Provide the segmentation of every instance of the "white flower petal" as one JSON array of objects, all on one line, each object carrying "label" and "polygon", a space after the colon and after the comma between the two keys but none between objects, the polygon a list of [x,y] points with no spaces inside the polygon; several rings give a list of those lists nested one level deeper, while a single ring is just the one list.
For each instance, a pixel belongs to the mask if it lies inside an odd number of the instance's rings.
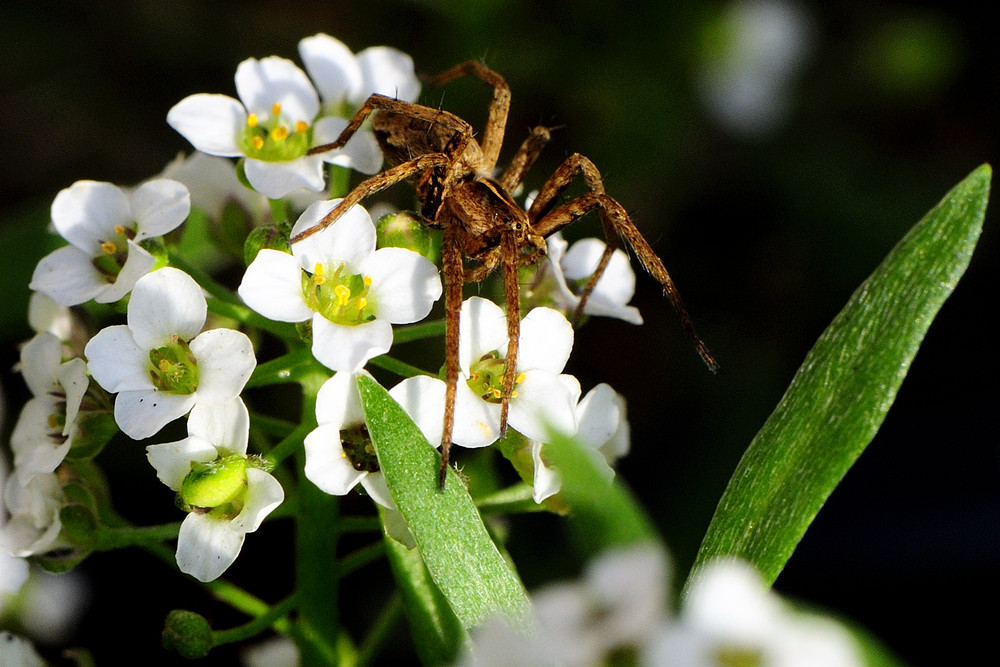
[{"label": "white flower petal", "polygon": [[317,313],[312,320],[313,339],[312,350],[314,357],[328,368],[335,371],[345,371],[353,373],[359,371],[369,359],[387,352],[391,347],[393,337],[391,325],[388,321],[378,319],[355,326],[347,326],[332,323]]},{"label": "white flower petal", "polygon": [[16,469],[22,474],[52,473],[64,459],[72,444],[72,438],[53,437],[50,418],[60,412],[55,396],[42,395],[29,400],[22,408],[10,437],[10,443]]},{"label": "white flower petal", "polygon": [[188,431],[190,436],[199,438],[230,454],[246,455],[250,422],[248,410],[242,400],[237,397],[224,403],[209,405],[200,402],[193,407],[188,418]]},{"label": "white flower petal", "polygon": [[213,405],[225,403],[239,396],[257,364],[250,338],[236,330],[219,328],[203,332],[190,342],[190,348],[198,366],[198,382],[197,393],[198,401]]},{"label": "white flower petal", "polygon": [[463,373],[468,377],[471,365],[485,354],[498,350],[503,357],[506,353],[508,341],[506,317],[500,307],[491,301],[478,297],[472,297],[463,302],[460,313],[459,364]]},{"label": "white flower petal", "polygon": [[[456,388],[455,419],[452,438],[452,443],[469,448],[487,447],[501,437],[499,431],[501,406],[483,400],[472,392],[464,378],[460,376]],[[443,414],[444,405],[442,404],[441,409]]]},{"label": "white flower petal", "polygon": [[[324,162],[352,169],[364,174],[374,174],[380,171],[384,160],[383,155],[377,141],[371,132],[361,130],[355,133],[350,139],[345,146],[339,149],[325,152],[320,155]],[[324,118],[316,124],[314,139],[315,145],[321,145],[325,143],[332,143],[339,135],[339,131],[330,137],[333,128],[342,123],[335,123],[340,118]]]},{"label": "white flower petal", "polygon": [[[361,263],[375,251],[376,241],[375,227],[368,212],[362,206],[354,206],[347,211],[331,225],[294,245],[291,250],[303,269],[313,272],[317,263],[332,269],[341,264],[347,264],[347,273],[357,273]],[[290,235],[294,236],[318,224],[341,200],[334,200],[314,202],[300,216],[293,227]]]},{"label": "white flower petal", "polygon": [[141,348],[135,343],[131,330],[125,325],[113,325],[100,330],[86,345],[84,353],[88,361],[88,370],[101,387],[111,393],[147,389],[152,390],[153,385],[149,375],[149,350]]},{"label": "white flower petal", "polygon": [[563,370],[571,352],[574,338],[572,326],[563,314],[553,309],[544,307],[532,309],[522,321],[520,327],[520,343],[517,360],[517,370],[540,369],[558,374]]},{"label": "white flower petal", "polygon": [[372,280],[370,301],[374,303],[379,317],[395,324],[409,323],[419,321],[428,315],[433,304],[442,295],[442,285],[437,266],[419,254],[403,248],[387,247],[375,251],[360,267],[362,274],[370,276]]},{"label": "white flower petal", "polygon": [[355,57],[348,47],[340,41],[328,35],[322,33],[300,40],[298,48],[300,56],[311,78],[327,106],[336,107],[346,100],[353,99],[360,94],[362,83],[361,69]]},{"label": "white flower petal", "polygon": [[146,275],[136,282],[127,312],[128,324],[139,347],[148,350],[164,345],[168,342],[173,334],[185,340],[191,340],[200,332],[205,322],[207,311],[207,303],[200,287],[187,273],[171,267],[165,267]]},{"label": "white flower petal", "polygon": [[552,372],[535,369],[524,372],[524,378],[517,388],[518,396],[510,400],[509,425],[530,439],[547,441],[553,432],[565,435],[573,435],[577,429],[575,409],[579,394],[579,389],[574,396],[565,382]]},{"label": "white flower petal", "polygon": [[93,266],[92,256],[71,245],[59,248],[42,258],[36,266],[29,287],[46,295],[58,304],[64,306],[71,306],[81,304],[100,294],[108,285],[107,281],[100,276]]},{"label": "white flower petal", "polygon": [[89,386],[89,380],[87,374],[87,362],[81,358],[74,358],[62,364],[58,370],[59,383],[63,390],[65,397],[65,415],[66,423],[62,435],[67,436],[71,427],[75,424],[81,403]]},{"label": "white flower petal", "polygon": [[57,389],[58,371],[61,362],[62,348],[61,342],[54,334],[43,332],[36,335],[25,344],[20,353],[21,363],[21,372],[25,382],[34,396],[43,396]]},{"label": "white flower petal", "polygon": [[301,121],[311,124],[318,113],[320,108],[318,95],[304,72],[290,60],[275,56],[271,56],[259,60],[251,58],[241,62],[237,68],[235,79],[237,92],[247,110],[260,114],[265,113],[270,116],[273,105],[277,103],[281,105],[281,117],[289,120],[291,125]]},{"label": "white flower petal", "polygon": [[273,249],[262,249],[248,267],[238,290],[239,295],[249,307],[270,319],[283,322],[302,322],[312,317],[313,311],[306,305],[302,289],[302,270],[297,259],[290,254]]},{"label": "white flower petal", "polygon": [[168,124],[188,140],[197,150],[210,155],[228,157],[236,157],[245,153],[238,143],[238,138],[242,133],[247,121],[247,111],[239,101],[229,96],[214,94],[196,94],[185,98],[169,110],[167,117]]},{"label": "white flower petal", "polygon": [[421,89],[421,84],[415,73],[413,60],[409,55],[392,47],[380,46],[372,46],[357,53],[357,60],[363,74],[364,86],[360,99],[355,98],[351,101],[359,105],[372,93],[379,93],[393,98],[410,102],[416,101]]},{"label": "white flower petal", "polygon": [[354,469],[342,446],[339,429],[331,425],[320,425],[308,434],[304,440],[306,459],[304,470],[306,477],[321,490],[332,495],[346,495],[368,473]]},{"label": "white flower petal", "polygon": [[143,276],[149,273],[155,265],[155,259],[150,253],[130,239],[127,243],[128,249],[128,255],[124,265],[116,278],[114,283],[106,284],[103,288],[94,298],[98,303],[113,303],[122,298],[131,291],[138,280]]},{"label": "white flower petal", "polygon": [[54,333],[62,341],[69,341],[77,327],[75,319],[68,307],[60,305],[45,293],[38,291],[33,291],[29,299],[28,318],[29,324],[34,331],[39,332],[48,331]]},{"label": "white flower petal", "polygon": [[179,490],[185,478],[191,472],[191,463],[196,461],[205,463],[213,461],[219,456],[219,452],[211,442],[193,435],[182,440],[168,443],[150,445],[146,447],[148,461],[156,471],[158,479],[167,486],[175,491]]},{"label": "white flower petal", "polygon": [[577,440],[595,449],[608,442],[616,432],[625,416],[624,399],[607,384],[601,383],[589,391],[580,402],[577,409],[579,424],[577,435]]},{"label": "white flower petal", "polygon": [[134,240],[139,241],[148,238],[161,236],[173,230],[186,219],[190,211],[190,195],[184,184],[168,179],[154,179],[140,185],[131,195],[131,203],[132,213],[137,224],[137,233]]},{"label": "white flower petal", "polygon": [[284,492],[279,482],[270,474],[262,470],[249,466],[246,471],[247,477],[247,490],[244,499],[244,506],[240,514],[232,519],[231,524],[233,529],[247,533],[256,531],[260,526],[265,518],[284,500]]},{"label": "white flower petal", "polygon": [[228,520],[216,518],[208,514],[199,514],[192,512],[183,521],[179,532],[176,559],[179,569],[203,582],[211,581],[221,576],[235,560],[239,554],[245,539],[245,533],[233,529]]},{"label": "white flower petal", "polygon": [[134,220],[127,197],[121,189],[111,183],[91,181],[79,181],[59,192],[52,204],[51,210],[52,222],[58,232],[70,243],[92,256],[98,255],[101,249],[99,245],[113,235],[116,225],[131,225]]},{"label": "white flower petal", "polygon": [[380,505],[388,509],[397,509],[384,476],[381,472],[370,472],[360,479],[360,483],[371,498]]},{"label": "white flower petal", "polygon": [[303,156],[293,160],[277,162],[247,159],[244,164],[245,177],[255,190],[271,199],[279,199],[298,189],[303,188],[316,192],[322,191],[325,185],[323,169],[323,159],[319,156]]},{"label": "white flower petal", "polygon": [[119,392],[115,400],[115,420],[121,430],[132,439],[138,440],[153,436],[168,423],[186,414],[195,405],[195,394],[183,395],[166,393],[154,390]]},{"label": "white flower petal", "polygon": [[415,376],[401,381],[389,391],[390,396],[399,404],[419,428],[424,436],[432,446],[439,447],[442,437],[446,386],[443,380],[427,376]]},{"label": "white flower petal", "polygon": [[410,549],[414,548],[416,544],[415,540],[401,512],[397,509],[390,509],[386,508],[382,513],[382,518],[384,529],[387,534],[398,542]]},{"label": "white flower petal", "polygon": [[547,466],[541,455],[544,444],[538,441],[531,441],[531,450],[534,466],[533,489],[533,499],[536,503],[540,503],[546,499],[556,494],[561,488],[561,477],[557,471]]},{"label": "white flower petal", "polygon": [[334,426],[338,431],[348,426],[360,424],[366,421],[356,381],[357,375],[349,372],[338,372],[321,386],[316,396],[316,415],[318,424]]}]

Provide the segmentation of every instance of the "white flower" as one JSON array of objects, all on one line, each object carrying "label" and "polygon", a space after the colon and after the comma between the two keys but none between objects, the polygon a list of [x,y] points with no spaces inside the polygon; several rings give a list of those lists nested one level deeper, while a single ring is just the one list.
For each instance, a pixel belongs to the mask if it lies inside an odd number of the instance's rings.
[{"label": "white flower", "polygon": [[239,395],[256,365],[252,345],[244,333],[227,329],[215,329],[200,333],[205,323],[207,307],[205,298],[196,282],[183,271],[167,267],[148,274],[136,283],[127,311],[127,325],[107,326],[88,343],[85,350],[91,375],[106,391],[118,394],[115,403],[115,419],[122,431],[135,440],[145,438],[156,433],[167,423],[189,412],[195,404],[217,405],[228,402]]},{"label": "white flower", "polygon": [[528,637],[501,621],[491,621],[473,633],[473,652],[466,655],[460,665],[604,665],[616,649],[641,645],[661,627],[666,617],[665,599],[668,588],[670,564],[664,552],[653,545],[637,545],[607,552],[591,563],[581,581],[552,584],[531,594],[535,627]]},{"label": "white flower", "polygon": [[0,665],[8,665],[22,667],[45,667],[46,661],[38,654],[33,645],[28,639],[3,631],[0,635]]},{"label": "white flower", "polygon": [[21,354],[21,371],[33,397],[24,406],[11,435],[11,447],[14,454],[14,463],[22,475],[54,472],[69,451],[78,432],[77,416],[89,383],[86,363],[81,357],[62,362],[62,344],[55,334],[44,332],[36,335],[23,348]]},{"label": "white flower", "polygon": [[[569,248],[560,231],[546,238],[547,252],[546,260],[537,270],[534,283],[525,293],[525,302],[548,305],[568,315],[575,313],[580,301],[580,294],[597,267],[606,247],[605,241],[595,238],[580,239]],[[634,295],[636,278],[626,253],[619,248],[614,251],[604,272],[591,293],[583,311],[585,315],[612,317],[637,325],[642,324],[643,320],[637,308],[627,305]]]},{"label": "white flower", "polygon": [[[573,328],[562,314],[550,308],[534,308],[521,322],[514,391],[510,400],[508,422],[511,427],[531,439],[545,440],[554,432],[572,435],[578,429],[575,408],[580,395],[579,383],[573,376],[560,374],[570,354],[573,342]],[[463,302],[460,315],[459,370],[455,406],[455,419],[452,442],[463,447],[485,447],[496,441],[500,435],[501,397],[508,339],[506,317],[498,305],[485,299],[473,297]],[[442,435],[445,398],[445,382],[434,378],[418,376],[401,382],[389,392],[410,415],[432,445],[439,443]]]},{"label": "white flower", "polygon": [[323,491],[332,495],[345,495],[359,483],[373,500],[389,510],[396,508],[379,465],[366,427],[365,418],[356,382],[356,375],[348,372],[339,372],[324,383],[317,394],[316,404],[317,428],[310,432],[304,440],[306,459],[304,470],[307,478]]},{"label": "white flower", "polygon": [[677,620],[665,626],[643,654],[643,664],[652,666],[668,664],[680,667],[718,667],[735,663],[760,665],[764,667],[795,667],[802,665],[821,667],[854,667],[862,664],[850,636],[834,622],[815,615],[796,613],[768,588],[758,573],[747,563],[732,559],[719,559],[704,566],[693,578]]},{"label": "white flower", "polygon": [[16,468],[11,482],[6,483],[3,491],[6,510],[10,515],[0,534],[0,545],[12,555],[22,557],[45,553],[63,545],[59,539],[62,526],[59,515],[65,499],[60,482],[54,473],[40,473],[22,476]]},{"label": "white flower", "polygon": [[[365,49],[356,55],[342,42],[328,35],[321,33],[299,41],[299,54],[323,101],[325,110],[335,116],[349,118],[373,92],[408,102],[416,101],[420,91],[420,83],[415,74],[412,57],[391,47],[378,46]],[[382,163],[382,154],[368,126],[364,124],[344,148],[331,155],[330,162],[369,174],[377,173]],[[348,123],[344,120],[337,131],[342,130]]]},{"label": "white flower", "polygon": [[[594,387],[578,404],[576,410],[579,427],[575,438],[593,458],[596,467],[609,479],[614,476],[613,463],[628,452],[630,445],[630,430],[627,418],[625,400],[607,384],[602,383]],[[533,499],[539,503],[558,492],[561,487],[561,480],[557,471],[549,467],[544,458],[544,444],[539,441],[531,441],[531,450],[534,463]]]},{"label": "white flower", "polygon": [[304,72],[290,60],[273,56],[259,60],[251,58],[241,62],[236,71],[235,82],[239,100],[220,94],[196,94],[187,97],[170,109],[166,121],[204,154],[226,157],[245,157],[245,175],[253,188],[272,199],[281,198],[300,187],[319,192],[324,188],[323,163],[333,161],[337,156],[337,151],[308,156],[307,151],[314,146],[332,142],[346,124],[342,119],[317,118],[321,108],[318,95]]},{"label": "white flower", "polygon": [[236,398],[221,405],[211,406],[198,405],[191,412],[188,422],[189,437],[181,441],[147,446],[147,456],[162,482],[179,493],[180,500],[192,508],[180,527],[176,558],[180,570],[204,582],[215,580],[234,562],[241,550],[247,533],[257,530],[267,515],[284,500],[282,486],[267,472],[254,465],[246,456],[249,430],[249,414],[241,399]]},{"label": "white flower", "polygon": [[215,221],[220,218],[227,203],[234,201],[256,218],[261,217],[268,208],[267,198],[257,191],[247,188],[238,178],[232,161],[196,151],[189,156],[179,155],[167,165],[162,174],[184,184],[190,192],[192,205],[206,211]]},{"label": "white flower", "polygon": [[[238,292],[249,306],[264,316],[277,321],[296,322],[311,320],[314,356],[331,370],[355,373],[370,359],[388,351],[392,342],[392,324],[411,323],[426,317],[442,290],[439,274],[433,263],[413,251],[391,247],[375,250],[376,237],[375,228],[365,208],[356,205],[329,227],[293,245],[291,254],[271,249],[262,249],[247,269]],[[290,233],[294,236],[319,222],[340,200],[313,203],[303,212]]]},{"label": "white flower", "polygon": [[139,278],[152,270],[155,263],[153,256],[139,245],[142,240],[163,235],[180,225],[188,215],[190,208],[189,192],[179,183],[166,179],[158,179],[145,182],[128,195],[110,182],[78,181],[57,195],[51,207],[52,222],[56,229],[71,245],[56,250],[42,259],[36,267],[30,285],[31,289],[43,292],[59,304],[67,306],[80,304],[92,299],[104,304],[117,301],[127,294]]}]

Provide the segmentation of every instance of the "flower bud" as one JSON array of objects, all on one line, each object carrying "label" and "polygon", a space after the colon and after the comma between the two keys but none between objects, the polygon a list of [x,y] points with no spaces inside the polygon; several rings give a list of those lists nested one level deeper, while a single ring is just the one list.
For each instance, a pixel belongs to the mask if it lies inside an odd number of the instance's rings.
[{"label": "flower bud", "polygon": [[431,230],[418,216],[408,212],[397,212],[383,216],[376,222],[377,247],[400,247],[417,252],[435,264],[440,256],[441,235]]},{"label": "flower bud", "polygon": [[165,649],[172,651],[185,658],[192,659],[205,657],[213,647],[212,630],[208,622],[203,616],[191,611],[174,609],[166,617],[161,637],[161,643]]}]

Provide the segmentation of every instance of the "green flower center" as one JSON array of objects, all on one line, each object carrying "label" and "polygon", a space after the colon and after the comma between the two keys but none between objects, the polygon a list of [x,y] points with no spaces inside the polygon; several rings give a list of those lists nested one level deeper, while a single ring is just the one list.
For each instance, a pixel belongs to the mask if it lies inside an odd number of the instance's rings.
[{"label": "green flower center", "polygon": [[323,265],[316,264],[313,274],[303,270],[302,283],[303,293],[308,306],[331,322],[343,325],[352,326],[365,323],[376,319],[375,307],[369,298],[370,294],[371,278],[360,274],[343,274],[345,265],[340,265],[330,276]]},{"label": "green flower center", "polygon": [[[500,356],[498,350],[485,354],[470,367],[470,377],[466,382],[473,392],[484,400],[491,403],[500,403],[503,395],[503,381],[506,365],[506,360]],[[514,389],[511,394],[512,398],[517,396],[516,388],[524,379],[524,373],[518,373],[514,379]]]},{"label": "green flower center", "polygon": [[198,386],[198,372],[196,360],[191,352],[189,343],[174,335],[167,345],[149,351],[150,366],[149,371],[151,380],[157,389],[167,392],[186,395],[194,393]]},{"label": "green flower center", "polygon": [[290,161],[306,155],[312,141],[312,127],[306,122],[301,120],[294,123],[282,116],[280,102],[272,105],[271,114],[262,118],[253,112],[248,115],[246,124],[237,141],[248,158],[273,162]]},{"label": "green flower center", "polygon": [[115,282],[128,257],[128,240],[134,239],[136,235],[135,229],[121,225],[116,225],[113,236],[101,242],[100,246],[101,252],[92,259],[92,264],[101,276],[110,284]]},{"label": "green flower center", "polygon": [[247,487],[247,458],[234,454],[221,457],[209,463],[192,462],[190,471],[185,478],[178,493],[178,503],[185,510],[211,514],[219,518],[231,519],[238,515],[243,509]]},{"label": "green flower center", "polygon": [[732,646],[728,647],[724,646],[717,649],[714,656],[716,663],[722,667],[758,667],[764,663],[763,659],[759,651],[748,647],[746,648]]},{"label": "green flower center", "polygon": [[375,472],[380,470],[374,447],[367,429],[364,423],[344,429],[340,432],[341,442],[344,451],[344,455],[350,462],[353,468],[358,471]]}]

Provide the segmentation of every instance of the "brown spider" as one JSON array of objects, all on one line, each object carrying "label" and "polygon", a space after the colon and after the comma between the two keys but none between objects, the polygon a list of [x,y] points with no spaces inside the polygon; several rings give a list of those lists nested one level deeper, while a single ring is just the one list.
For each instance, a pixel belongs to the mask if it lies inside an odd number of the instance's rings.
[{"label": "brown spider", "polygon": [[[718,366],[699,337],[668,272],[621,205],[605,193],[600,173],[589,159],[579,154],[570,155],[544,184],[527,212],[510,196],[551,136],[547,127],[535,127],[498,179],[492,177],[500,153],[511,96],[505,79],[479,62],[467,61],[440,74],[430,82],[437,87],[463,76],[474,76],[493,87],[493,98],[481,142],[477,142],[471,125],[452,113],[375,94],[367,99],[335,142],[311,149],[311,154],[343,147],[369,115],[376,139],[391,167],[359,184],[321,222],[290,239],[293,244],[334,223],[341,215],[364,198],[406,179],[414,180],[425,224],[443,230],[442,259],[446,291],[446,394],[439,486],[444,487],[449,460],[459,365],[459,316],[464,284],[480,281],[501,265],[506,302],[508,343],[502,389],[500,427],[501,437],[505,434],[509,403],[514,387],[520,323],[518,267],[539,263],[546,253],[545,239],[596,208],[608,243],[597,267],[583,289],[574,317],[576,322],[618,244],[619,235],[632,248],[645,270],[659,281],[702,359],[714,373]],[[563,204],[559,198],[579,173],[590,191]],[[465,258],[474,263],[466,268]]]}]

